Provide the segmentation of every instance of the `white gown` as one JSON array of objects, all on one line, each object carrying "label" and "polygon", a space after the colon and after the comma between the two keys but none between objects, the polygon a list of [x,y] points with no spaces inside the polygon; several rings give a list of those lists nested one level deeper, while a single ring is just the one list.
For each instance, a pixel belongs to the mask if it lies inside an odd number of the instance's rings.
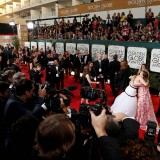
[{"label": "white gown", "polygon": [[134,117],[136,116],[137,104],[137,89],[136,87],[132,87],[130,84],[125,90],[125,91],[120,94],[115,100],[112,106],[111,107],[111,111],[114,113],[123,113],[130,117]]}]

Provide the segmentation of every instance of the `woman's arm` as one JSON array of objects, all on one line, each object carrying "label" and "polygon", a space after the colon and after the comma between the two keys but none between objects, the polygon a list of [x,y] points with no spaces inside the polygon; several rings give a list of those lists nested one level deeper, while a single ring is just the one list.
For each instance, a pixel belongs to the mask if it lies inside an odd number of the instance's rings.
[{"label": "woman's arm", "polygon": [[147,79],[147,82],[145,81],[144,80],[141,76],[139,79],[141,83],[145,86],[148,86],[149,85],[149,81]]},{"label": "woman's arm", "polygon": [[135,87],[136,85],[137,87],[144,86],[148,86],[149,85],[149,81],[145,82],[147,81],[144,81],[144,79],[142,77],[138,76],[137,75],[133,83]]},{"label": "woman's arm", "polygon": [[91,81],[89,74],[86,74],[87,81],[91,84],[92,83],[98,83],[96,84],[100,83],[98,82]]}]

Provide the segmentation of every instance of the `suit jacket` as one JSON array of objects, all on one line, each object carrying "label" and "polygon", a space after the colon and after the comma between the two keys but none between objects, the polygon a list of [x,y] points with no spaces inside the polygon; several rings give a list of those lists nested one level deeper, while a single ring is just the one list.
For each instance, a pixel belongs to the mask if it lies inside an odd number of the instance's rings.
[{"label": "suit jacket", "polygon": [[120,62],[116,60],[114,60],[110,62],[109,65],[109,73],[110,77],[114,77],[115,73],[118,73],[120,69]]},{"label": "suit jacket", "polygon": [[33,115],[40,119],[40,121],[42,117],[46,112],[41,106],[44,102],[43,98],[41,98],[39,97],[35,103],[35,105],[33,109],[31,110],[29,105],[18,97],[17,98],[16,94],[12,94],[8,100],[5,107],[4,114],[4,120],[6,123],[8,127],[9,127],[21,117],[24,115]]},{"label": "suit jacket", "polygon": [[13,63],[11,66],[11,70],[15,70],[17,72],[21,72],[21,70],[18,65],[17,65]]},{"label": "suit jacket", "polygon": [[[99,76],[101,74],[104,76],[105,66],[104,62],[105,61],[101,60],[101,66],[98,60],[97,59],[94,63],[94,67],[93,65],[94,71],[96,76]],[[100,70],[99,69],[101,68],[101,73]]]},{"label": "suit jacket", "polygon": [[75,69],[80,70],[81,70],[82,64],[83,60],[82,62],[82,57],[80,60],[78,56],[77,56],[74,61],[74,65]]},{"label": "suit jacket", "polygon": [[108,74],[109,70],[108,71],[109,67],[109,62],[108,58],[106,59],[104,59],[102,60],[104,64],[104,73],[107,74]]},{"label": "suit jacket", "polygon": [[129,84],[130,79],[129,78],[131,74],[130,69],[130,68],[126,69],[121,69],[119,73],[115,76],[115,87],[119,90],[123,90],[124,92],[125,89]]},{"label": "suit jacket", "polygon": [[84,66],[88,64],[89,61],[91,61],[91,55],[89,53],[88,55],[84,55],[82,58],[83,64]]},{"label": "suit jacket", "polygon": [[40,71],[32,69],[29,71],[30,77],[30,79],[34,81],[36,83],[41,83],[41,77],[43,77],[43,75]]}]

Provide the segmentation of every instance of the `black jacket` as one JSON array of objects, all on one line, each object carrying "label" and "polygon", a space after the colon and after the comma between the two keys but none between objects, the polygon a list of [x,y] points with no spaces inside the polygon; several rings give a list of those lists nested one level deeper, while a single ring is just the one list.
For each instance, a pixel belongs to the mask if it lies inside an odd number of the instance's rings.
[{"label": "black jacket", "polygon": [[4,114],[4,120],[8,127],[9,127],[17,120],[24,115],[33,115],[40,119],[42,118],[42,116],[47,112],[40,106],[42,105],[44,101],[42,97],[41,99],[40,96],[35,102],[35,106],[31,111],[31,107],[27,103],[23,101],[18,97],[17,98],[16,94],[12,94],[10,98],[8,100],[5,107]]}]

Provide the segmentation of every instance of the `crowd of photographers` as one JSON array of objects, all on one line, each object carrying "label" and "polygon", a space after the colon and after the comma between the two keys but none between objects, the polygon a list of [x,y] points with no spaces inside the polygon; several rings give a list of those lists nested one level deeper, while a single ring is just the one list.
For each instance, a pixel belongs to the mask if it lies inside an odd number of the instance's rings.
[{"label": "crowd of photographers", "polygon": [[[87,115],[83,115],[70,107],[70,96],[72,96],[71,92],[60,83],[60,78],[69,75],[74,65],[75,73],[75,81],[80,80],[79,74],[80,72],[78,64],[89,63],[88,58],[90,58],[87,51],[85,56],[81,60],[82,56],[78,51],[74,56],[65,51],[64,58],[49,49],[43,54],[41,49],[38,54],[34,46],[30,52],[27,48],[21,48],[18,53],[9,45],[5,47],[1,47],[1,67],[2,71],[0,85],[0,156],[5,160],[15,159],[18,160],[74,160],[78,160],[82,159],[87,160],[97,160],[101,159],[106,160],[140,160],[145,159],[154,160],[158,159],[158,154],[159,146],[154,144],[155,135],[151,135],[147,132],[144,140],[139,140],[139,123],[131,117],[127,117],[124,113],[120,113],[115,116],[108,113],[104,106],[98,115],[90,108]],[[99,67],[95,76],[100,79],[105,79],[102,75],[103,71],[102,67],[104,62],[100,54],[98,54],[98,57],[96,69]],[[30,79],[26,78],[25,74],[21,72],[20,66],[24,64],[28,65]],[[40,71],[46,67],[46,79],[47,83],[41,84],[40,78],[44,75]],[[64,73],[65,70],[66,75],[61,76],[62,72]],[[114,60],[117,60],[117,56],[114,56]],[[116,62],[116,64],[121,65]]]},{"label": "crowd of photographers", "polygon": [[67,23],[63,17],[61,21],[55,20],[53,25],[49,25],[43,26],[38,25],[33,29],[34,30],[29,32],[29,39],[69,39],[90,40],[106,40],[127,41],[133,41],[154,42],[158,42],[160,39],[159,26],[160,28],[160,14],[156,16],[154,16],[153,10],[149,9],[147,10],[145,17],[145,24],[142,24],[140,20],[137,20],[136,24],[135,24],[133,15],[130,10],[129,13],[125,14],[124,12],[111,15],[109,14],[106,15],[106,19],[104,20],[99,16],[94,15],[90,20],[87,16],[83,18],[82,22],[78,22],[75,16],[72,23],[71,20],[68,20]]}]

